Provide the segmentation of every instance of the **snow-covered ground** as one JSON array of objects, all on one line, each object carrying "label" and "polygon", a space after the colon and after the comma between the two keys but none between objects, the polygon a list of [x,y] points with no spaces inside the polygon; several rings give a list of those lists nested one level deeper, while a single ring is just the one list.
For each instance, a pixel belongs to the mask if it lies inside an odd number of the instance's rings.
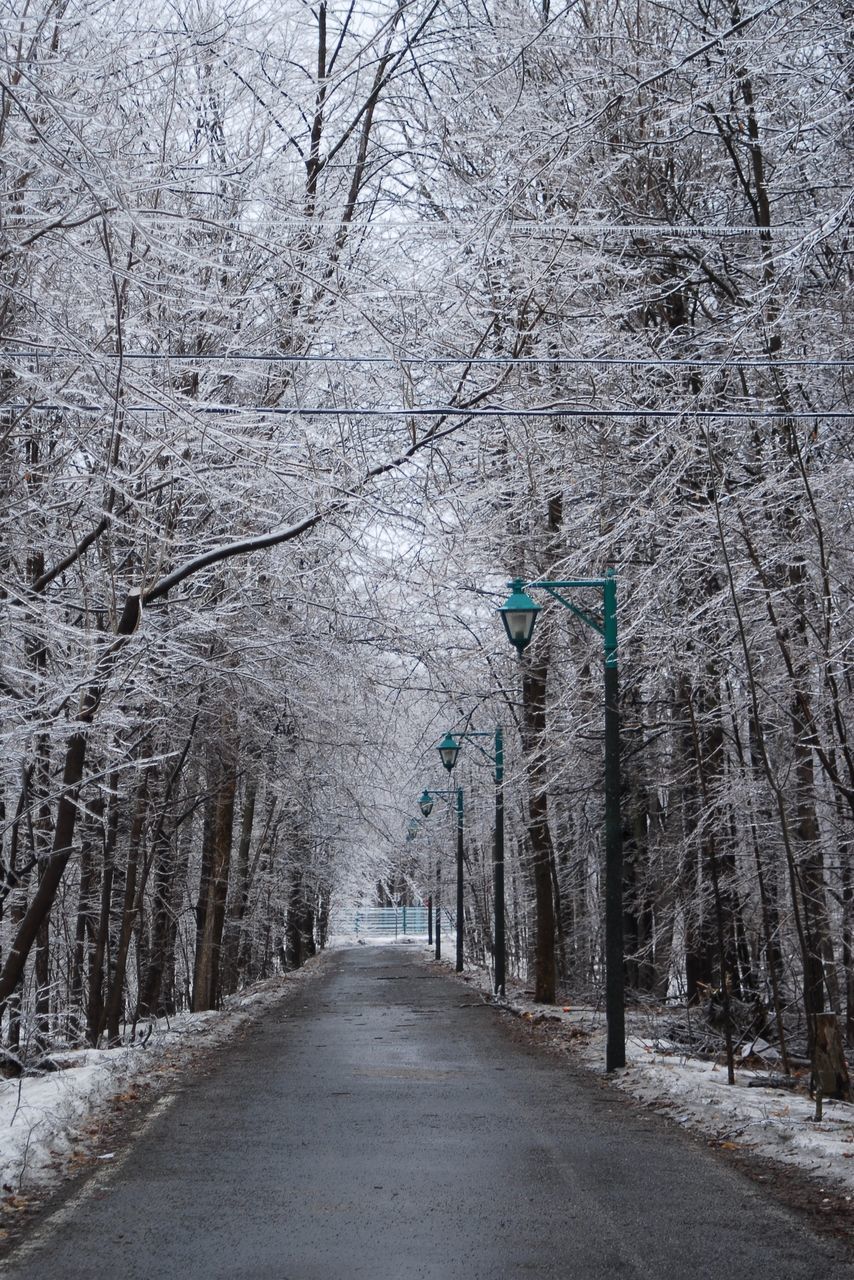
[{"label": "snow-covered ground", "polygon": [[[711,1062],[687,1057],[639,1034],[629,1034],[627,1041],[627,1067],[613,1074],[614,1085],[689,1128],[701,1132],[726,1149],[743,1149],[796,1167],[823,1183],[844,1191],[849,1201],[854,1194],[854,1105],[825,1100],[822,1122],[814,1122],[815,1102],[808,1096],[806,1077],[796,1092],[760,1085],[772,1077],[771,1071],[737,1066],[734,1085],[728,1085],[725,1061]],[[604,1073],[605,1031],[597,1026],[579,1046],[579,1054],[587,1066]]]},{"label": "snow-covered ground", "polygon": [[[728,1085],[725,1058],[712,1062],[691,1057],[656,1037],[652,1015],[627,1013],[626,1068],[606,1075],[605,1070],[605,1025],[603,1013],[588,1007],[546,1006],[533,1003],[520,986],[508,985],[507,1008],[522,1019],[548,1029],[554,1045],[617,1088],[725,1149],[748,1151],[795,1167],[827,1187],[842,1192],[847,1200],[854,1200],[854,1104],[824,1100],[823,1121],[814,1121],[815,1103],[808,1095],[808,1072],[802,1076],[795,1091],[750,1085],[751,1080],[768,1082],[781,1071],[773,1059],[765,1066],[737,1064],[735,1085]],[[492,990],[488,973],[470,968],[461,978],[487,994]]]},{"label": "snow-covered ground", "polygon": [[264,981],[227,1000],[223,1011],[183,1014],[139,1027],[137,1043],[110,1050],[85,1049],[57,1052],[52,1056],[59,1069],[43,1075],[0,1080],[0,1207],[9,1213],[27,1206],[27,1192],[41,1190],[81,1165],[113,1159],[112,1151],[102,1149],[112,1121],[136,1103],[165,1088],[207,1052],[226,1042],[251,1018],[296,991],[316,971],[320,958],[296,973]]}]

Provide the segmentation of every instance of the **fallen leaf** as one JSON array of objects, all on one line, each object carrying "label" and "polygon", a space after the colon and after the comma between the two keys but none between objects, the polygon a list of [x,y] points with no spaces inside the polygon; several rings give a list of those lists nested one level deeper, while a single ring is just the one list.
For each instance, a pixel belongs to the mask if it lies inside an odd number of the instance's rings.
[{"label": "fallen leaf", "polygon": [[132,1102],[139,1100],[140,1096],[140,1092],[135,1089],[131,1089],[114,1097],[113,1101],[117,1103]]},{"label": "fallen leaf", "polygon": [[7,1209],[15,1211],[21,1211],[27,1209],[29,1205],[29,1199],[23,1196],[15,1194],[4,1197],[3,1206]]}]

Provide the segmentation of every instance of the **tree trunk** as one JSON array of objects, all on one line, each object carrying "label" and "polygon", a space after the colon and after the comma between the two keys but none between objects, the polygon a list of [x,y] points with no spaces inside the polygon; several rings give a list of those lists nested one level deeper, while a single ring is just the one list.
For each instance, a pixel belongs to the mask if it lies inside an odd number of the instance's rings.
[{"label": "tree trunk", "polygon": [[206,847],[203,851],[203,868],[197,912],[197,948],[195,956],[192,1007],[194,1012],[215,1008],[219,1002],[221,947],[227,898],[236,784],[236,745],[229,735],[230,723],[225,722],[221,741],[209,751],[208,784],[212,794],[205,826]]},{"label": "tree trunk", "polygon": [[137,876],[141,854],[144,823],[148,798],[149,778],[147,770],[137,789],[134,817],[130,832],[120,928],[110,985],[103,1015],[109,1046],[120,1044],[120,1026],[128,955],[136,913],[136,898]]},{"label": "tree trunk", "polygon": [[[30,764],[22,769],[21,786],[14,820],[10,831],[7,870],[10,888],[9,901],[9,923],[11,931],[15,933],[23,920],[27,907],[29,872],[22,873],[18,865],[18,855],[22,822],[24,814],[29,805],[30,786],[34,765]],[[19,1057],[21,1034],[21,1012],[22,982],[8,998],[8,1022],[7,1043],[11,1062],[19,1069],[22,1065]]]},{"label": "tree trunk", "polygon": [[843,917],[842,934],[842,959],[846,993],[845,1010],[845,1039],[849,1047],[854,1046],[854,929],[851,924],[854,917],[854,877],[852,877],[852,864],[851,842],[847,840],[842,843],[841,853]]},{"label": "tree trunk", "polygon": [[819,1013],[814,1018],[813,1077],[813,1084],[816,1094],[846,1102],[852,1101],[849,1074],[843,1051],[837,1017],[833,1014]]},{"label": "tree trunk", "polygon": [[113,891],[114,867],[114,856],[118,833],[119,809],[118,793],[119,777],[115,772],[110,775],[106,824],[102,841],[100,899],[97,929],[89,954],[89,986],[86,1021],[88,1043],[93,1047],[97,1045],[104,1014],[104,977],[105,961],[109,948],[110,911]]},{"label": "tree trunk", "polygon": [[224,994],[230,994],[237,990],[239,978],[239,952],[242,924],[248,905],[250,886],[250,853],[257,795],[257,778],[253,776],[247,779],[237,855],[236,883],[225,930],[222,987]]},{"label": "tree trunk", "polygon": [[285,935],[284,956],[285,967],[294,970],[300,968],[310,956],[315,954],[316,949],[314,941],[314,915],[312,906],[307,900],[305,880],[301,867],[297,865],[292,871]]},{"label": "tree trunk", "polygon": [[69,1022],[68,1033],[73,1042],[78,1042],[83,1036],[85,1023],[84,1006],[84,980],[87,940],[90,944],[95,932],[95,916],[93,899],[97,888],[93,841],[88,831],[81,845],[79,892],[72,965],[69,986]]},{"label": "tree trunk", "polygon": [[548,1004],[554,1004],[556,994],[555,929],[554,898],[552,884],[553,844],[548,814],[548,780],[545,753],[546,713],[546,692],[548,669],[548,646],[540,644],[536,657],[522,656],[522,704],[523,726],[522,737],[528,786],[528,839],[532,857],[531,869],[535,896],[535,971],[534,975],[535,1001]]},{"label": "tree trunk", "polygon": [[80,726],[69,738],[66,748],[61,795],[58,802],[51,852],[37,889],[14,938],[0,977],[0,1008],[4,1007],[6,1001],[21,979],[31,949],[44,919],[48,917],[60,885],[64,871],[73,851],[73,840],[78,809],[77,800],[85,763],[88,740],[89,725],[100,701],[104,683],[112,669],[121,644],[135,630],[140,614],[140,598],[138,593],[130,593],[117,628],[117,638],[102,654],[97,665],[96,680],[84,696],[78,722]]},{"label": "tree trunk", "polygon": [[148,962],[140,983],[137,1017],[154,1017],[161,1011],[159,1003],[170,940],[176,863],[174,841],[174,832],[168,832],[162,824],[157,834],[153,854],[154,876],[153,901],[151,911],[151,929]]}]

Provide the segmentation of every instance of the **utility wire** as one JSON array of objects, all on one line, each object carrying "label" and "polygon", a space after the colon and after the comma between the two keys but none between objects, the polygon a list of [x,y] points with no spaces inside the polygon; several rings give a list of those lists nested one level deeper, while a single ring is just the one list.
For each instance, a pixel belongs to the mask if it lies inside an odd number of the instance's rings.
[{"label": "utility wire", "polygon": [[478,356],[440,357],[403,354],[399,356],[254,353],[226,353],[192,354],[173,352],[76,352],[69,350],[44,348],[4,353],[3,359],[22,361],[48,358],[138,361],[153,361],[165,360],[183,363],[214,363],[223,362],[248,363],[377,365],[384,366],[414,365],[427,366],[500,366],[504,367],[559,366],[573,367],[712,368],[854,368],[854,359],[787,358],[778,360],[722,356],[718,358],[676,358],[554,357]]},{"label": "utility wire", "polygon": [[[854,410],[754,411],[748,408],[739,410],[651,409],[570,408],[562,406],[522,408],[495,406],[465,408],[460,406],[404,407],[328,407],[322,406],[292,407],[246,405],[219,405],[189,402],[176,405],[160,405],[144,404],[122,406],[125,413],[158,414],[187,410],[190,416],[196,414],[234,416],[242,414],[262,416],[305,417],[449,417],[507,417],[511,418],[544,417],[580,418],[589,417],[624,418],[665,418],[736,419],[845,420],[854,418]],[[88,414],[113,413],[114,406],[103,406],[68,404],[31,404],[11,402],[0,406],[0,411],[25,413],[34,412],[74,412]]]},{"label": "utility wire", "polygon": [[[460,219],[425,220],[385,218],[379,216],[369,222],[352,224],[360,235],[367,231],[425,231],[431,233],[480,232],[489,240],[502,233],[516,235],[616,235],[671,239],[702,239],[722,237],[756,236],[769,237],[769,229],[753,224],[737,225],[707,225],[630,224],[591,222],[562,223],[533,220],[505,220],[483,221]],[[340,230],[340,220],[329,219],[290,218],[276,221],[278,230]],[[813,235],[837,231],[839,227],[801,226],[788,225],[773,228],[773,237],[778,240],[800,239]],[[279,248],[286,249],[288,245],[283,243]]]}]

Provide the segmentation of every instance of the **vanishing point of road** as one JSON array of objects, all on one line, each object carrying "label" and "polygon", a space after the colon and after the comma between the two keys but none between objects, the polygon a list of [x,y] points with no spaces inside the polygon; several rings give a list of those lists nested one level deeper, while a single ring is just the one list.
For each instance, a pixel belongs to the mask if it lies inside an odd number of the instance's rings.
[{"label": "vanishing point of road", "polygon": [[472,1280],[727,1280],[833,1280],[854,1275],[840,1246],[817,1236],[736,1171],[660,1117],[630,1106],[592,1078],[520,1039],[511,1020],[492,1010],[456,980],[418,962],[412,947],[361,947],[328,954],[320,971],[228,1048],[209,1075],[193,1078],[161,1105],[118,1168],[103,1167],[0,1266],[7,1280]]}]

